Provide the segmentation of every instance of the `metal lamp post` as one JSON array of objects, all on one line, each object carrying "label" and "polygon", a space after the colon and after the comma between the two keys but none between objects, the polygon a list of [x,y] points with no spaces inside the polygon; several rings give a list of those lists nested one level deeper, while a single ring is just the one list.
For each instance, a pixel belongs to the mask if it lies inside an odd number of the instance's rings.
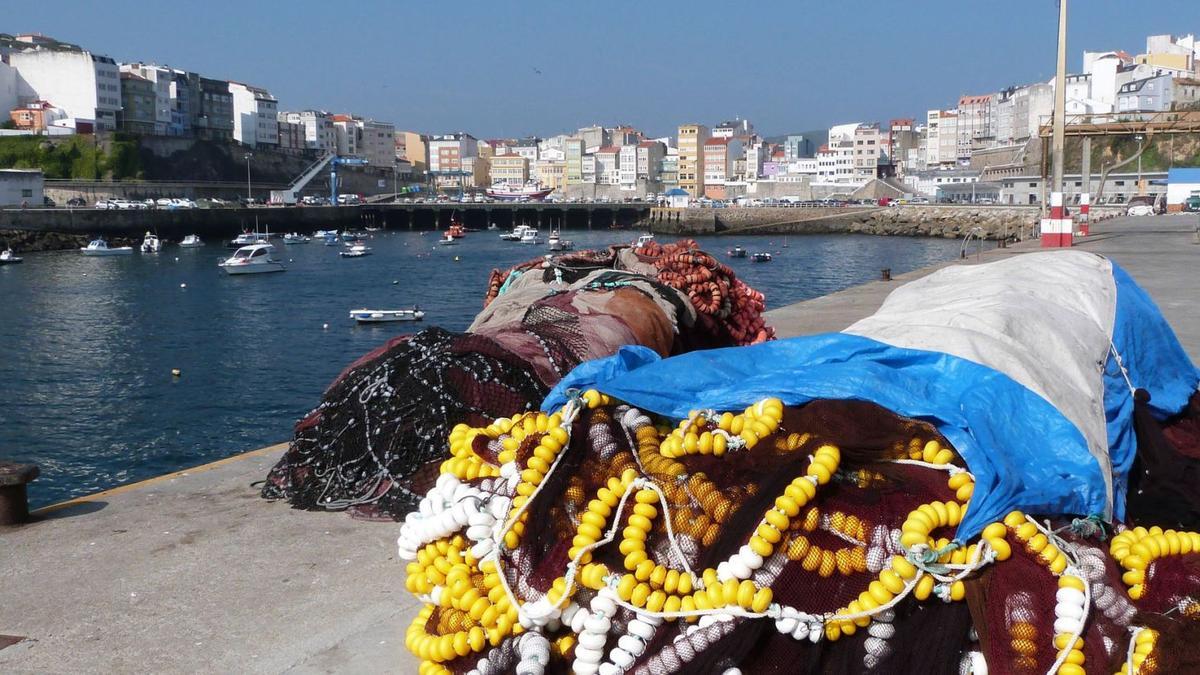
[{"label": "metal lamp post", "polygon": [[1144,138],[1140,133],[1134,137],[1138,142],[1138,157],[1137,161],[1138,165],[1137,172],[1137,194],[1139,195],[1143,194],[1142,183],[1142,149]]},{"label": "metal lamp post", "polygon": [[398,162],[393,162],[393,203],[398,202]]},{"label": "metal lamp post", "polygon": [[253,154],[247,151],[244,156],[246,162],[247,182],[247,206],[252,202],[252,194],[251,181],[250,164]]}]

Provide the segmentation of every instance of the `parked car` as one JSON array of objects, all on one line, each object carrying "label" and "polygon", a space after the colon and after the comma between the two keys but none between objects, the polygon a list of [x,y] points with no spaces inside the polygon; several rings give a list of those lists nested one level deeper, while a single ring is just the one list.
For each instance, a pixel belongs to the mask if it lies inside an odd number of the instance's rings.
[{"label": "parked car", "polygon": [[1128,207],[1127,214],[1129,216],[1141,217],[1154,215],[1154,208],[1152,205],[1144,203],[1136,203]]},{"label": "parked car", "polygon": [[1200,194],[1192,194],[1185,200],[1184,207],[1185,210],[1191,212],[1200,212]]},{"label": "parked car", "polygon": [[115,204],[112,200],[99,200],[94,204],[94,208],[102,210],[106,210],[113,209],[117,208]]},{"label": "parked car", "polygon": [[55,208],[57,205],[54,200],[47,196],[43,196],[43,206],[49,208]]},{"label": "parked car", "polygon": [[66,202],[66,206],[71,207],[82,207],[86,205],[86,201],[81,197],[73,197]]}]

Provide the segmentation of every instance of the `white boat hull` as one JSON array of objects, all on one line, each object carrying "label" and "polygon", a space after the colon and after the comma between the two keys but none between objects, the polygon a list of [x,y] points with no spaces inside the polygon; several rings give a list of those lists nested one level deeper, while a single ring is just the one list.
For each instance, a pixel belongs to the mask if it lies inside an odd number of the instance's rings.
[{"label": "white boat hull", "polygon": [[120,248],[94,249],[81,248],[80,251],[84,256],[93,257],[105,257],[127,255],[132,255],[133,251],[132,247],[118,247]]},{"label": "white boat hull", "polygon": [[232,275],[269,273],[286,271],[282,263],[275,261],[271,261],[266,263],[260,263],[229,265],[223,264],[221,266],[226,273]]},{"label": "white boat hull", "polygon": [[419,321],[423,319],[425,312],[418,310],[378,310],[361,309],[349,311],[350,317],[359,323],[381,323],[400,322]]}]

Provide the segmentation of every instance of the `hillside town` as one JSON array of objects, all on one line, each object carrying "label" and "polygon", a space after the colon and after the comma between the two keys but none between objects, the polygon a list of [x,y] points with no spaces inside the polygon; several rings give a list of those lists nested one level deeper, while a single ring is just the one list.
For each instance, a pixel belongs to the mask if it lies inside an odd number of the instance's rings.
[{"label": "hillside town", "polygon": [[[768,136],[748,119],[680,124],[675,135],[655,137],[631,126],[595,124],[548,137],[480,138],[466,131],[417,130],[351,113],[285,109],[266,87],[145,62],[124,63],[42,34],[0,35],[0,110],[9,111],[0,135],[123,134],[197,139],[241,145],[248,150],[317,157],[332,155],[358,157],[367,165],[392,172],[393,179],[448,192],[479,190],[497,184],[513,186],[535,185],[559,199],[672,198],[677,203],[796,199],[904,198],[950,202],[1037,204],[1045,202],[1043,171],[1030,171],[1042,155],[1040,140],[1054,107],[1054,80],[1007,86],[993,91],[965,95],[918,115],[898,116],[885,122],[846,122],[815,133]],[[1083,51],[1080,70],[1067,77],[1066,108],[1069,123],[1131,119],[1200,109],[1200,42],[1191,35],[1148,35],[1143,53],[1135,55],[1123,50]],[[1134,196],[1161,192],[1165,172],[1137,175],[1117,172],[1101,190],[1110,202],[1124,203]],[[1077,202],[1082,190],[1080,181],[1068,181],[1067,199]]]}]

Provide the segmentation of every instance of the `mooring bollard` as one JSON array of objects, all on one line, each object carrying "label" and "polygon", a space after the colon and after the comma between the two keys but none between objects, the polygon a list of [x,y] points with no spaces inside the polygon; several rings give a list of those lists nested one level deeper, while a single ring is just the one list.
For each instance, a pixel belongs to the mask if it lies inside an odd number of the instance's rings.
[{"label": "mooring bollard", "polygon": [[885,268],[881,270],[881,281],[891,281],[892,279],[891,272],[890,268]]},{"label": "mooring bollard", "polygon": [[0,461],[0,526],[7,525],[13,525],[25,522],[29,516],[26,485],[39,476],[39,468],[33,464],[22,464]]}]

